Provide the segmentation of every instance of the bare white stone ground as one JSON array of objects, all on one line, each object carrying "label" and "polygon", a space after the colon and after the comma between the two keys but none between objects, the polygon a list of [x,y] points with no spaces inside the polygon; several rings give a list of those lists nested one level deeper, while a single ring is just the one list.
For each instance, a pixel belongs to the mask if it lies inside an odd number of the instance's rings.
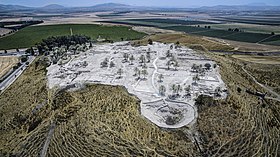
[{"label": "bare white stone ground", "polygon": [[[156,43],[152,45],[136,47],[131,46],[128,42],[118,42],[120,43],[95,45],[89,51],[74,55],[70,55],[63,57],[65,60],[60,62],[61,64],[54,64],[48,67],[48,84],[49,88],[65,88],[86,83],[93,83],[113,85],[121,85],[126,87],[129,92],[137,96],[141,101],[141,114],[152,122],[161,127],[168,128],[178,128],[189,124],[195,121],[197,116],[196,106],[194,106],[195,100],[201,94],[212,96],[218,95],[221,98],[226,98],[225,85],[220,76],[218,67],[214,68],[216,63],[196,53],[192,50],[185,47],[179,47],[170,44]],[[207,63],[211,64],[211,68],[206,70],[203,66]]]}]

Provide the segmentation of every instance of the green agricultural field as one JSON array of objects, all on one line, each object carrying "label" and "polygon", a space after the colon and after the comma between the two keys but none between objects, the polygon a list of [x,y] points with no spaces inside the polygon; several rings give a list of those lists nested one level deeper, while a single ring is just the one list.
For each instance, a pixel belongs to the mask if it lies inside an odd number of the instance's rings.
[{"label": "green agricultural field", "polygon": [[[263,41],[260,43],[271,45],[280,45],[279,40],[280,42],[280,36],[278,35],[272,37],[271,33],[272,31],[277,33],[276,26],[267,26],[267,28],[264,26],[260,28],[259,33],[258,31],[257,33],[258,29],[255,25],[251,27],[250,27],[245,24],[241,25],[246,26],[247,30],[251,29],[250,30],[253,32],[240,32],[228,31],[229,25],[221,25],[223,26],[218,28],[219,24],[214,24],[216,25],[211,24],[207,25],[206,21],[203,25],[203,21],[187,21],[175,19],[130,19],[132,20],[112,21],[107,21],[110,23],[133,25],[141,26],[156,27],[169,30],[179,31],[191,34],[202,36],[213,37],[230,40],[237,41],[253,43],[257,43],[261,41]],[[206,26],[211,26],[211,30],[204,27]],[[200,27],[196,27],[193,25],[200,25]],[[234,26],[230,28],[237,28],[235,24]],[[268,28],[273,28],[270,32]],[[243,28],[240,30],[245,30]],[[268,40],[263,40],[266,39]]]},{"label": "green agricultural field", "polygon": [[70,35],[70,27],[73,31],[73,34],[77,34],[86,35],[90,37],[94,40],[98,38],[99,34],[103,38],[115,41],[120,41],[122,37],[125,40],[129,40],[140,39],[146,35],[143,33],[137,32],[133,30],[129,27],[119,26],[104,26],[88,24],[65,24],[61,25],[36,26],[24,28],[13,35],[2,38],[0,38],[0,50],[7,49],[20,48],[24,48],[32,46],[44,39],[51,36],[55,36]]},{"label": "green agricultural field", "polygon": [[105,23],[109,23],[122,24],[126,25],[139,26],[156,27],[169,27],[174,26],[174,24],[162,23],[150,22],[144,21],[128,20],[118,20],[114,21],[101,21],[99,22]]},{"label": "green agricultural field", "polygon": [[270,34],[266,34],[254,33],[246,33],[243,32],[235,34],[228,36],[222,38],[225,39],[237,41],[246,42],[252,43],[256,43],[262,40],[271,36]]},{"label": "green agricultural field", "polygon": [[208,31],[204,31],[196,32],[192,33],[195,34],[204,36],[213,37],[220,37],[220,38],[228,36],[239,33],[240,32],[236,32],[230,31],[220,30],[208,29]]},{"label": "green agricultural field", "polygon": [[[175,30],[176,31],[181,31],[186,33],[198,35],[211,37],[215,37],[223,39],[231,40],[236,41],[247,42],[252,43],[256,43],[261,41],[264,40],[264,41],[261,43],[272,45],[279,45],[280,35],[277,35],[273,37],[270,37],[273,35],[269,34],[258,33],[238,32],[228,31],[226,30],[208,29],[202,27],[184,26],[173,26],[171,27],[165,27],[165,29]],[[266,40],[263,39],[269,38]]]},{"label": "green agricultural field", "polygon": [[215,24],[212,22],[203,21],[193,20],[188,20],[172,19],[133,19],[132,21],[150,22],[153,23],[169,24],[184,25],[193,25],[208,24]]},{"label": "green agricultural field", "polygon": [[196,25],[215,24],[211,22],[202,21],[190,20],[170,19],[160,19],[154,18],[156,19],[135,19],[123,20],[109,21],[109,23],[124,24],[130,25],[143,26],[160,27],[160,28],[162,27],[166,28],[165,27],[179,26],[186,25]]},{"label": "green agricultural field", "polygon": [[261,42],[264,44],[275,45],[280,46],[280,35],[276,35],[263,41]]},{"label": "green agricultural field", "polygon": [[[237,28],[242,30],[246,32],[257,33],[267,33],[275,32],[276,34],[280,33],[280,26],[263,25],[251,24],[233,23],[226,23],[224,24],[210,24],[211,28],[213,29],[228,30],[230,28],[232,29]],[[206,25],[202,25],[203,27]]]},{"label": "green agricultural field", "polygon": [[166,27],[163,29],[167,29],[177,31],[181,31],[187,33],[202,32],[207,31],[211,31],[210,29],[206,29],[201,27],[185,26],[174,26],[170,27]]}]

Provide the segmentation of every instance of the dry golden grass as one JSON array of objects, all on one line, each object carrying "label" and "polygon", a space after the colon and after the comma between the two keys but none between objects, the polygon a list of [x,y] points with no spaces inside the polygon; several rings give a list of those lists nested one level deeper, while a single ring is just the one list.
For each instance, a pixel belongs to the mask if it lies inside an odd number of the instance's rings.
[{"label": "dry golden grass", "polygon": [[[202,139],[206,154],[210,156],[237,156],[241,157],[252,156],[275,156],[279,156],[280,138],[280,130],[279,111],[280,107],[278,102],[273,102],[263,103],[256,97],[248,94],[243,90],[247,89],[256,90],[263,92],[265,92],[257,85],[242,71],[241,66],[243,64],[233,58],[228,56],[210,55],[220,65],[222,78],[228,86],[229,92],[230,94],[226,101],[220,100],[214,105],[205,108],[199,112],[198,127]],[[237,92],[237,87],[241,87],[243,91],[240,93]]]},{"label": "dry golden grass", "polygon": [[8,72],[13,66],[17,64],[19,60],[17,59],[19,58],[14,56],[10,57],[2,56],[4,57],[0,57],[0,78]]},{"label": "dry golden grass", "polygon": [[248,62],[244,62],[245,65],[246,63],[245,69],[249,71],[257,80],[259,82],[270,88],[274,91],[280,94],[280,64],[261,64]]},{"label": "dry golden grass", "polygon": [[[40,65],[35,69],[35,62],[29,68],[4,94],[0,96],[0,115],[1,119],[0,128],[0,156],[10,155],[25,156],[38,156],[41,152],[48,136],[51,122],[56,123],[54,132],[47,150],[47,156],[150,156],[189,156],[197,154],[194,144],[188,139],[186,133],[187,128],[173,130],[167,130],[161,129],[147,120],[140,114],[139,107],[139,100],[135,97],[129,94],[124,88],[119,86],[89,85],[86,88],[76,92],[71,92],[47,90],[46,85],[45,67]],[[34,114],[32,111],[37,105],[46,102],[46,104]]]},{"label": "dry golden grass", "polygon": [[232,57],[239,59],[243,61],[254,63],[265,64],[273,65],[278,64],[280,64],[280,57],[278,56],[263,56],[247,55],[233,55]]},{"label": "dry golden grass", "polygon": [[[119,86],[89,85],[80,91],[72,92],[50,90],[46,89],[46,71],[44,66],[35,62],[21,77],[0,96],[0,156],[10,155],[25,156],[37,156],[41,153],[46,140],[50,137],[50,142],[47,148],[47,156],[199,156],[198,150],[195,146],[187,137],[189,131],[186,127],[173,130],[159,128],[141,116],[139,109],[139,100],[127,92],[124,88]],[[224,55],[217,55],[205,52],[220,65],[222,78],[228,86],[230,96],[225,100],[220,100],[199,110],[199,116],[195,129],[199,132],[198,136],[202,150],[208,156],[267,156],[279,156],[280,140],[280,127],[279,116],[280,106],[278,102],[270,101],[263,103],[256,97],[245,93],[244,88],[265,92],[240,69],[244,62],[230,56]],[[36,112],[31,112],[37,105],[45,102],[44,106]],[[53,135],[49,135],[51,123],[55,123]],[[244,90],[239,94],[235,88],[240,87]]]},{"label": "dry golden grass", "polygon": [[147,37],[142,40],[135,41],[134,43],[137,45],[147,45],[148,41],[148,39],[153,39],[151,40],[156,41],[164,43],[175,43],[178,41],[179,41],[181,45],[188,46],[189,46],[195,49],[198,48],[199,50],[203,49],[202,50],[206,49],[209,50],[221,50],[228,51],[233,50],[233,48],[227,45],[222,44],[218,42],[214,41],[207,40],[197,36],[184,34],[180,33],[171,33],[167,34],[158,34],[150,36]]}]

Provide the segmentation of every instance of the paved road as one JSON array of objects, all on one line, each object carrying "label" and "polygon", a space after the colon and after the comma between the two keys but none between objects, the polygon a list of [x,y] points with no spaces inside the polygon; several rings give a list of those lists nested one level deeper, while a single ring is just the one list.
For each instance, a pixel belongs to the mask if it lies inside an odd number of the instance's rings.
[{"label": "paved road", "polygon": [[25,54],[25,51],[20,50],[20,52],[15,52],[17,51],[6,53],[0,53],[0,56],[21,56]]},{"label": "paved road", "polygon": [[[19,77],[28,66],[24,63],[22,65],[7,77],[4,81],[0,83],[0,89],[1,93],[0,94],[6,90],[15,80]],[[34,60],[36,58],[33,56],[29,56],[28,61],[26,62],[29,62],[30,65]]]}]

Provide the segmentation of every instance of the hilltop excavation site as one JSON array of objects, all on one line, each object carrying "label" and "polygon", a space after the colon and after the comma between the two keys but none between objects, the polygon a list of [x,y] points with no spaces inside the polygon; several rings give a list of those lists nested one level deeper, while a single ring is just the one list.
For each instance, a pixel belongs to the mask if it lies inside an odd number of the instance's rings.
[{"label": "hilltop excavation site", "polygon": [[97,44],[92,46],[92,48],[85,52],[75,53],[69,52],[60,58],[55,57],[55,53],[50,55],[50,60],[57,64],[52,64],[47,69],[48,88],[53,89],[57,89],[76,90],[82,88],[87,84],[96,84],[117,85],[124,86],[130,94],[137,96],[141,101],[141,114],[159,127],[168,128],[179,128],[188,125],[194,124],[198,114],[195,105],[195,99],[200,95],[206,95],[214,97],[216,99],[223,99],[227,97],[227,89],[219,73],[219,68],[215,62],[200,54],[191,49],[174,44],[166,44],[154,42],[146,46],[133,46],[128,42],[119,42],[111,44]]}]

